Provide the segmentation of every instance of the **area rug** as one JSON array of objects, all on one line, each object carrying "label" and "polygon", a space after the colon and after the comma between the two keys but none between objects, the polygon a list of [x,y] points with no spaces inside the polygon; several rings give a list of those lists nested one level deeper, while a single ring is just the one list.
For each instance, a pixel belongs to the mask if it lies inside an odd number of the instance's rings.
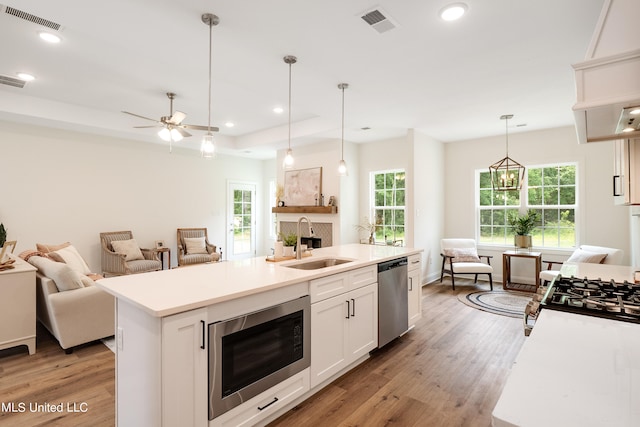
[{"label": "area rug", "polygon": [[476,291],[465,294],[458,294],[458,300],[471,307],[495,314],[518,318],[522,318],[527,303],[532,299],[532,294],[528,293],[498,290],[492,291]]}]

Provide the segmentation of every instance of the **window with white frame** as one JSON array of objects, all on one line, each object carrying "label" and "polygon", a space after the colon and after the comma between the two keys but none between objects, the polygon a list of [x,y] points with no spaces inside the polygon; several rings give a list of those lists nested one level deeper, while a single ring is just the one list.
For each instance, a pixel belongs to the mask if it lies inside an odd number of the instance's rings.
[{"label": "window with white frame", "polygon": [[478,224],[479,242],[485,244],[513,244],[513,233],[509,227],[508,216],[532,209],[539,214],[538,224],[532,235],[533,245],[537,247],[562,248],[576,247],[576,237],[577,186],[576,185],[577,167],[575,163],[536,166],[527,168],[527,175],[520,191],[496,191],[492,189],[489,171],[477,171],[478,181],[477,194],[479,219]]},{"label": "window with white frame", "polygon": [[400,246],[403,246],[405,241],[405,197],[406,187],[405,172],[403,169],[396,170],[371,172],[372,192],[372,205],[373,217],[376,225],[375,238],[377,242],[383,242]]}]

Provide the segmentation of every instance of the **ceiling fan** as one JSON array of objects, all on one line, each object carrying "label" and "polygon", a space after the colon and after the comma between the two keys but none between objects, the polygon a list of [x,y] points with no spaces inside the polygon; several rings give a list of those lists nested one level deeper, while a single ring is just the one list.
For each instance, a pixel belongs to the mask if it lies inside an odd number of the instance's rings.
[{"label": "ceiling fan", "polygon": [[209,130],[218,132],[218,127],[213,127],[198,125],[183,124],[182,122],[186,117],[185,113],[178,111],[173,112],[173,100],[176,96],[175,93],[169,92],[166,94],[170,101],[170,111],[168,116],[163,116],[158,120],[147,117],[126,111],[121,111],[124,113],[147,120],[153,121],[157,123],[156,125],[148,126],[134,126],[134,128],[148,128],[160,126],[164,128],[158,133],[161,138],[167,141],[178,141],[185,137],[189,137],[192,135],[184,129],[191,129],[209,131]]}]

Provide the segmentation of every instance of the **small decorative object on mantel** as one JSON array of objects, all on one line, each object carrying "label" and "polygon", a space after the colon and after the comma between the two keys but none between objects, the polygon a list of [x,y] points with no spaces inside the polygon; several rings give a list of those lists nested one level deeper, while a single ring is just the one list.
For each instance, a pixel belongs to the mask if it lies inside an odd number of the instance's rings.
[{"label": "small decorative object on mantel", "polygon": [[277,184],[276,187],[275,191],[276,201],[276,206],[282,207],[284,206],[284,202],[282,199],[284,195],[284,186],[281,184]]},{"label": "small decorative object on mantel", "polygon": [[328,206],[336,206],[336,201],[335,196],[330,196],[328,203]]},{"label": "small decorative object on mantel", "polygon": [[525,248],[530,250],[532,246],[532,238],[531,233],[537,226],[537,222],[539,218],[539,213],[533,209],[529,209],[526,214],[521,215],[513,213],[508,216],[508,222],[513,232],[515,233],[514,238],[514,244],[516,248]]}]

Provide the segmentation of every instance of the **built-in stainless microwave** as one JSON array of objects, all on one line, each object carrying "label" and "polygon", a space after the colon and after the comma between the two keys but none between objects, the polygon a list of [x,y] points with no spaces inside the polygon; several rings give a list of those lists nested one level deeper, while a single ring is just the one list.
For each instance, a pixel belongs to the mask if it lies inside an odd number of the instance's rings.
[{"label": "built-in stainless microwave", "polygon": [[310,366],[310,299],[308,295],[300,298],[252,313],[209,325],[209,419],[211,420]]}]

